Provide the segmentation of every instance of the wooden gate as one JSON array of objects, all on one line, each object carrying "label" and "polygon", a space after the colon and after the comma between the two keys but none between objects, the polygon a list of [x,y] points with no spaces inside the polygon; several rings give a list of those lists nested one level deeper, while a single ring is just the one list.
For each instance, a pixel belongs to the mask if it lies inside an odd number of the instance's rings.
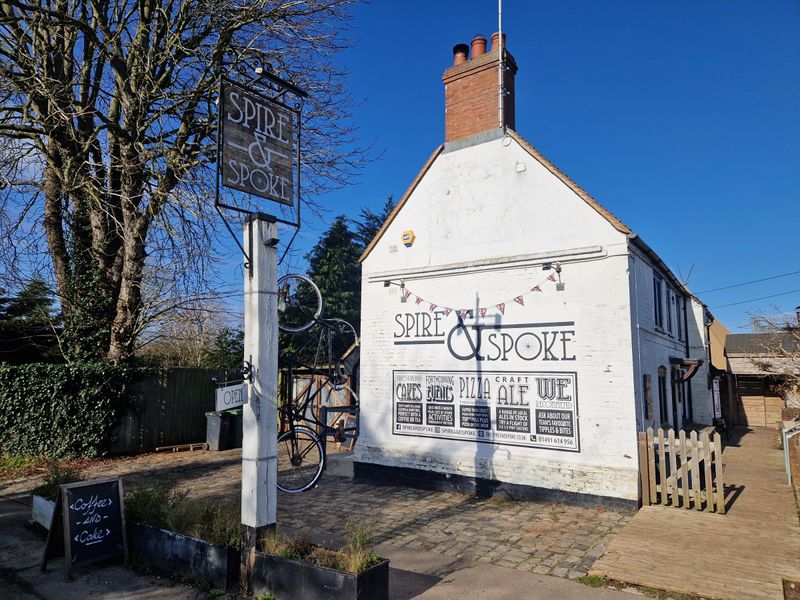
[{"label": "wooden gate", "polygon": [[700,432],[692,431],[687,435],[685,431],[679,430],[677,438],[673,429],[664,430],[660,427],[655,433],[651,427],[645,432],[639,432],[639,451],[641,495],[643,505],[660,505],[725,514],[725,506],[720,435],[710,427]]}]

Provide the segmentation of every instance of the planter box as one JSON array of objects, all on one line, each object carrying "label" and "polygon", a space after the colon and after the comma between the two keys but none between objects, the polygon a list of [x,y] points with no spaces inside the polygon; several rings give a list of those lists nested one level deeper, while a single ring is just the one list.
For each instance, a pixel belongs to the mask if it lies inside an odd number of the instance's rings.
[{"label": "planter box", "polygon": [[161,570],[179,575],[195,581],[206,581],[218,589],[230,589],[238,585],[240,562],[240,552],[224,546],[218,546],[187,536],[139,523],[128,522],[128,543],[130,556],[139,558],[155,566]]},{"label": "planter box", "polygon": [[55,506],[55,502],[47,499],[42,496],[33,495],[32,520],[48,530],[50,526]]},{"label": "planter box", "polygon": [[255,596],[270,592],[282,600],[388,600],[389,578],[389,561],[385,559],[378,564],[357,575],[304,562],[256,552],[251,586]]}]

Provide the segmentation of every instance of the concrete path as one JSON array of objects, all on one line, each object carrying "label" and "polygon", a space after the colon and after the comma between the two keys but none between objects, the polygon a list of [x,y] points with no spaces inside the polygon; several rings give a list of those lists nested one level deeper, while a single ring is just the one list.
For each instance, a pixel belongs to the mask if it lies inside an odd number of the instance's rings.
[{"label": "concrete path", "polygon": [[670,507],[651,506],[641,509],[611,542],[605,555],[594,564],[592,571],[617,580],[700,595],[733,600],[783,600],[782,578],[800,582],[800,528],[794,495],[786,481],[781,450],[777,447],[778,433],[771,428],[737,432],[723,452],[724,478],[729,512],[725,515],[702,513]]}]

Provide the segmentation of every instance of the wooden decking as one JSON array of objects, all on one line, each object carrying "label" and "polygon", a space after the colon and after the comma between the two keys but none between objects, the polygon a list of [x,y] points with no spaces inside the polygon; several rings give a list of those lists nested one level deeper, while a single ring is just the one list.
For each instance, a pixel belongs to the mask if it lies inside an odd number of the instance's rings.
[{"label": "wooden decking", "polygon": [[712,514],[659,506],[644,506],[611,543],[606,553],[594,565],[593,572],[617,580],[708,597],[730,600],[766,599],[783,600],[782,578],[800,581],[800,527],[794,496],[786,481],[782,453],[777,447],[777,431],[773,429],[757,429],[748,431],[738,430],[723,452],[724,472],[728,514]]}]

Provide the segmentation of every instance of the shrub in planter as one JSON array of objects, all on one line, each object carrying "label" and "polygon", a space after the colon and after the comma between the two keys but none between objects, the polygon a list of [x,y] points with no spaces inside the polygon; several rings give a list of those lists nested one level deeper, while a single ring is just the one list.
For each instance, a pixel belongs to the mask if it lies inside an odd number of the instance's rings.
[{"label": "shrub in planter", "polygon": [[178,491],[163,485],[133,489],[125,497],[128,528],[129,552],[133,557],[149,563],[162,570],[195,580],[207,581],[217,588],[227,589],[237,584],[239,573],[241,537],[239,511],[238,506],[215,504],[188,500],[186,492]]},{"label": "shrub in planter", "polygon": [[48,465],[48,472],[42,484],[33,490],[32,520],[38,523],[47,530],[50,526],[56,499],[61,485],[80,481],[82,477],[78,470],[57,460],[49,460]]},{"label": "shrub in planter", "polygon": [[282,599],[315,600],[347,599],[358,600],[388,600],[388,560],[382,559],[368,546],[368,529],[348,524],[348,545],[343,550],[332,550],[313,545],[305,535],[290,539],[272,533],[260,542],[264,552],[256,552],[253,571],[252,590],[255,594],[270,593]]}]

